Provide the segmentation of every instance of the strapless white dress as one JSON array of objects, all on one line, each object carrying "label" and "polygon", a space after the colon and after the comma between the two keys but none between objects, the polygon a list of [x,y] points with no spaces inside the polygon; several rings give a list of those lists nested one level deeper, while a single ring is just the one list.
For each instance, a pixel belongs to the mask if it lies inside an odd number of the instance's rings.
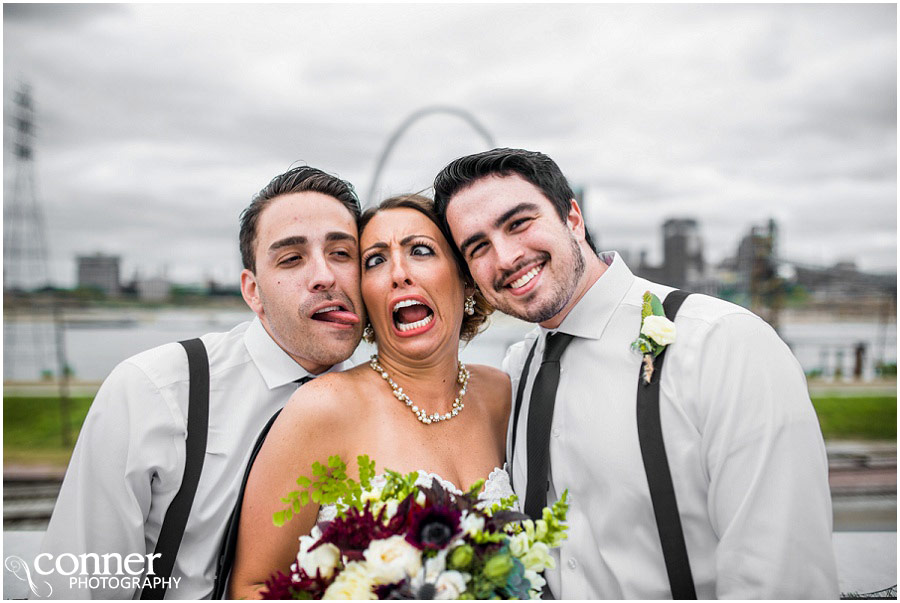
[{"label": "strapless white dress", "polygon": [[[489,507],[513,495],[509,475],[505,467],[498,467],[491,471],[485,482],[483,490],[478,494],[479,507]],[[429,488],[436,479],[446,491],[459,495],[463,492],[453,483],[442,478],[437,474],[418,469],[417,485]],[[316,524],[333,520],[336,516],[337,512],[336,506],[332,504],[320,506]],[[371,483],[373,487],[381,487],[386,483],[386,479],[382,474],[372,478]]]}]

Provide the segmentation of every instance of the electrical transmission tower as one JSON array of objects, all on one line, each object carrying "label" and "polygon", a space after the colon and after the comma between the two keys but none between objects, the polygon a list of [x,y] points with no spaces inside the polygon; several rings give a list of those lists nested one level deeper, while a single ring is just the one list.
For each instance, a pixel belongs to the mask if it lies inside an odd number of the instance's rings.
[{"label": "electrical transmission tower", "polygon": [[37,196],[34,160],[34,145],[35,125],[33,100],[29,86],[23,84],[15,93],[8,127],[12,130],[10,156],[11,183],[4,204],[3,279],[4,297],[4,379],[34,379],[51,375],[57,364],[53,318],[46,304],[41,303],[36,292],[50,284],[44,222]]}]

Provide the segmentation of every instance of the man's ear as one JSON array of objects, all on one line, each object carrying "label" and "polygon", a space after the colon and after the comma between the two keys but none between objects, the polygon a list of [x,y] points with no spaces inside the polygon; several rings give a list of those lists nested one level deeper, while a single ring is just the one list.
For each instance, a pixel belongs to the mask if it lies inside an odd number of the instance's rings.
[{"label": "man's ear", "polygon": [[580,208],[576,200],[574,198],[570,200],[570,206],[566,220],[566,224],[578,240],[585,240],[585,226],[583,216]]},{"label": "man's ear", "polygon": [[264,313],[259,294],[259,288],[254,273],[248,269],[244,269],[241,273],[241,292],[244,300],[251,309],[262,319]]}]

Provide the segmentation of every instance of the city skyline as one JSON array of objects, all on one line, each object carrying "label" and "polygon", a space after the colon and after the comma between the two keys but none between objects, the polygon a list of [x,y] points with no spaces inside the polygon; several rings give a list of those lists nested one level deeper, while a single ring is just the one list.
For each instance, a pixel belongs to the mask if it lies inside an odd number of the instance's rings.
[{"label": "city skyline", "polygon": [[[605,249],[648,250],[651,263],[663,257],[658,226],[668,217],[697,218],[710,264],[731,255],[748,225],[776,218],[783,232],[784,258],[821,266],[852,258],[867,272],[896,271],[896,5],[437,6],[51,5],[4,5],[4,112],[20,80],[29,81],[35,96],[37,189],[46,219],[52,279],[63,286],[75,283],[74,256],[100,252],[122,256],[122,276],[155,275],[165,267],[174,282],[236,281],[240,270],[237,237],[238,216],[256,190],[295,162],[306,162],[351,180],[362,197],[367,194],[378,155],[393,130],[414,110],[438,104],[466,109],[492,134],[497,144],[543,150],[558,162],[574,186],[584,188],[587,219]],[[376,196],[426,188],[437,170],[457,156],[484,149],[478,133],[461,120],[445,115],[426,118],[407,132],[388,161]]]}]

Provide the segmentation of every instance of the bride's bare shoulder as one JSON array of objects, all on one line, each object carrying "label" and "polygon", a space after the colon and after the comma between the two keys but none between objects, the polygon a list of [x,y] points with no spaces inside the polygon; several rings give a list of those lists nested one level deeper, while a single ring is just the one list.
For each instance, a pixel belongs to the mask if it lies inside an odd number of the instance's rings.
[{"label": "bride's bare shoulder", "polygon": [[282,414],[286,420],[294,423],[313,424],[319,427],[338,427],[342,422],[352,420],[358,411],[359,395],[361,376],[354,368],[347,371],[324,374],[315,378],[297,389],[286,405]]},{"label": "bride's bare shoulder", "polygon": [[467,365],[470,372],[470,388],[477,387],[480,391],[480,395],[489,402],[500,412],[506,411],[510,403],[511,390],[510,379],[506,373],[493,367],[485,365]]}]

